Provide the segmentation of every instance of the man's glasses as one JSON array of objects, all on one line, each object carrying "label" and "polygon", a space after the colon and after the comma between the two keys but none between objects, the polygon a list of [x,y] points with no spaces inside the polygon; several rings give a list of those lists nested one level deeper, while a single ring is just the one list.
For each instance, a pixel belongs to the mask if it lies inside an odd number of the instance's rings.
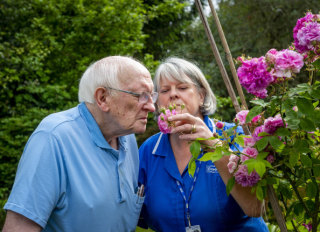
[{"label": "man's glasses", "polygon": [[129,91],[128,91],[117,89],[110,87],[104,87],[106,88],[122,92],[133,95],[134,96],[138,98],[139,99],[139,103],[140,103],[144,104],[148,102],[151,97],[153,103],[155,103],[156,102],[158,97],[158,93],[156,92],[149,93],[147,92],[137,93]]}]

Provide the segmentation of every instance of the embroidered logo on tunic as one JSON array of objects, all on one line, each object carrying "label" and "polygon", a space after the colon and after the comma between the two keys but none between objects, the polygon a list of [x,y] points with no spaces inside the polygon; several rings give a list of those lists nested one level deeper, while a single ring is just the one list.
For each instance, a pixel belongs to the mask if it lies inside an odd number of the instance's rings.
[{"label": "embroidered logo on tunic", "polygon": [[211,164],[212,165],[206,165],[206,172],[209,173],[218,173],[218,171],[216,167],[215,166]]}]

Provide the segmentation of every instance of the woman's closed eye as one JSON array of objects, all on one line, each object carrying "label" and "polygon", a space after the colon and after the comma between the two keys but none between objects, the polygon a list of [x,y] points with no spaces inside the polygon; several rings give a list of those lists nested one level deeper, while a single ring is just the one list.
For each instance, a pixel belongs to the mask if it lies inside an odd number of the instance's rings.
[{"label": "woman's closed eye", "polygon": [[168,89],[162,89],[161,88],[160,93],[165,93],[169,91]]}]

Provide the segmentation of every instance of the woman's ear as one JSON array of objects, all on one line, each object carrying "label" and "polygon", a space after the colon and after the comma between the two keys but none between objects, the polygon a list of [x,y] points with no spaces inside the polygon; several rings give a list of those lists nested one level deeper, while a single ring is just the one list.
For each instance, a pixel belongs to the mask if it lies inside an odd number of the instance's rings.
[{"label": "woman's ear", "polygon": [[111,103],[110,95],[109,91],[105,88],[103,87],[99,87],[95,90],[94,97],[97,105],[102,111],[107,112],[108,112],[110,108],[110,101]]},{"label": "woman's ear", "polygon": [[201,91],[199,91],[200,98],[200,102],[201,104],[199,105],[203,105],[204,104],[205,96],[206,95],[205,92],[204,88],[201,88]]}]

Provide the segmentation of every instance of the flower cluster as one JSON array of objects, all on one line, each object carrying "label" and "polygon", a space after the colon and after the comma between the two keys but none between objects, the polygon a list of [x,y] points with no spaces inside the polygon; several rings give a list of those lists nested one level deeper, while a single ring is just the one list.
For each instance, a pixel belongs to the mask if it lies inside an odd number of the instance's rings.
[{"label": "flower cluster", "polygon": [[239,77],[240,84],[250,93],[260,98],[264,98],[267,97],[267,92],[266,88],[274,81],[274,77],[272,76],[270,72],[267,71],[267,67],[268,67],[264,57],[259,57],[261,58],[254,58],[246,60],[243,60],[242,65],[242,66],[238,68],[237,72]]},{"label": "flower cluster", "polygon": [[291,78],[294,74],[299,73],[301,68],[304,66],[303,57],[302,55],[294,51],[287,49],[283,49],[285,50],[278,51],[275,49],[270,49],[265,56],[266,61],[269,67],[269,70],[271,74],[272,74],[274,78],[274,82],[278,82],[282,81],[286,78]]},{"label": "flower cluster", "polygon": [[308,12],[305,17],[302,18],[298,20],[295,27],[294,28],[293,32],[294,44],[297,51],[301,53],[305,53],[311,51],[319,55],[320,53],[320,15],[318,14],[313,14],[310,12]]},{"label": "flower cluster", "polygon": [[[241,124],[241,126],[246,124],[246,119],[249,112],[249,110],[243,110],[239,112],[236,115],[235,121],[237,124],[238,122],[240,126]],[[262,115],[258,115],[254,117],[249,124],[255,124],[260,120],[261,116]]]},{"label": "flower cluster", "polygon": [[[160,114],[158,117],[158,126],[161,132],[165,134],[170,133],[171,133],[172,128],[175,127],[175,123],[170,121],[168,121],[168,117],[178,114],[176,105],[175,104],[171,105],[171,103],[168,108],[162,107],[160,109]],[[180,105],[180,110],[182,110],[184,109],[184,105]]]},{"label": "flower cluster", "polygon": [[303,56],[297,52],[292,50],[286,49],[279,51],[275,49],[270,49],[266,54],[266,55],[259,58],[251,58],[245,59],[244,57],[236,59],[241,62],[241,65],[237,71],[239,78],[240,84],[250,93],[260,98],[265,98],[268,96],[267,92],[267,88],[271,85],[292,77],[297,73],[299,73],[301,69],[304,65]]},{"label": "flower cluster", "polygon": [[[255,128],[253,134],[244,138],[244,148],[239,156],[232,154],[229,159],[228,168],[229,172],[235,176],[235,181],[239,184],[245,187],[251,187],[257,184],[257,183],[261,178],[255,170],[249,173],[245,161],[249,159],[255,159],[258,155],[258,151],[255,147],[256,143],[261,139],[266,136],[270,136],[274,134],[279,127],[284,127],[284,122],[279,114],[274,117],[270,117],[264,120],[263,124]],[[245,123],[248,112],[247,109],[239,112],[236,116],[235,121],[241,125],[245,125]],[[266,160],[270,163],[273,163],[275,158],[273,154],[271,153],[266,156]],[[260,120],[261,122],[261,115],[257,115],[250,121],[256,123]]]}]

